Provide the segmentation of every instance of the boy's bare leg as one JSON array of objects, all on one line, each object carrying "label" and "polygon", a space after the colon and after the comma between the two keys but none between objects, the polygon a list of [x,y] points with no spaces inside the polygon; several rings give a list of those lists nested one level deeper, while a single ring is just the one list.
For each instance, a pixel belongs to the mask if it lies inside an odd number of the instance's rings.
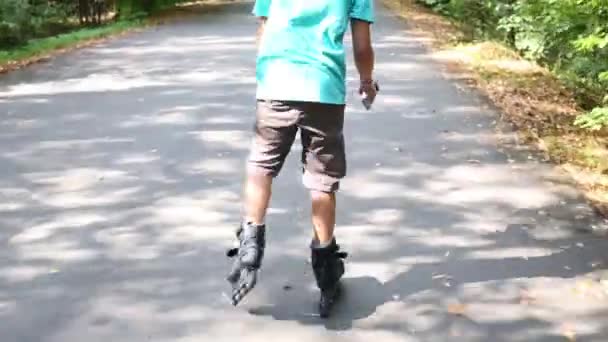
[{"label": "boy's bare leg", "polygon": [[311,191],[312,209],[313,232],[314,238],[320,245],[324,245],[328,244],[332,241],[334,232],[336,209],[336,198],[335,193],[328,193],[316,191]]},{"label": "boy's bare leg", "polygon": [[244,193],[245,197],[245,221],[257,225],[263,225],[265,222],[265,218],[270,199],[271,197],[272,177],[262,173],[250,172],[247,177]]},{"label": "boy's bare leg", "polygon": [[255,286],[257,282],[257,273],[261,265],[263,259],[265,246],[265,217],[271,195],[272,177],[261,173],[250,172],[245,183],[244,195],[245,209],[244,221],[237,234],[239,241],[239,247],[233,249],[228,252],[228,256],[236,258],[231,271],[226,279],[232,284],[232,289],[231,300],[233,305],[237,305]]},{"label": "boy's bare leg", "polygon": [[321,291],[321,295],[319,303],[319,312],[322,318],[328,317],[336,300],[338,299],[339,293],[339,281],[344,273],[344,264],[342,259],[346,257],[346,253],[339,251],[339,246],[335,243],[334,233],[336,210],[336,198],[335,193],[328,193],[315,191],[311,191],[312,203],[312,217],[314,228],[314,236],[311,248],[311,255],[313,271],[318,285]]}]

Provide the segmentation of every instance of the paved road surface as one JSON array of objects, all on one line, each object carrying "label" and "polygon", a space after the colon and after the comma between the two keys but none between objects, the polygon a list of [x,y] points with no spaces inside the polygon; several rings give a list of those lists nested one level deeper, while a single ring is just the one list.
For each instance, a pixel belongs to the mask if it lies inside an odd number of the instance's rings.
[{"label": "paved road surface", "polygon": [[248,16],[250,4],[197,18],[193,18],[86,49],[0,78],[0,337],[1,342],[270,341],[480,341],[497,342],[562,341],[574,333],[580,342],[608,340],[608,302],[596,279],[607,265],[608,242],[585,231],[606,226],[547,165],[529,159],[527,153],[502,154],[494,141],[494,112],[480,99],[449,82],[405,25],[380,8],[375,36],[383,92],[374,111],[366,113],[351,92],[347,126],[349,177],[342,186],[338,221],[340,242],[350,253],[345,301],[334,318],[324,322],[313,316],[316,295],[307,263],[310,225],[307,196],[299,180],[297,146],[277,183],[269,219],[269,246],[261,284],[241,307],[234,309],[221,299],[228,262],[222,257],[238,222],[240,183],[250,138],[254,101],[254,19]]}]

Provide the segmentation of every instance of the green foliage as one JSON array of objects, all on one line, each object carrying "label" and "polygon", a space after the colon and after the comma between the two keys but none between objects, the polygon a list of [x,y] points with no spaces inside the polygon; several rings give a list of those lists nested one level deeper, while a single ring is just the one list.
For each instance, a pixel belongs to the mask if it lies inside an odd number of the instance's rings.
[{"label": "green foliage", "polygon": [[[567,75],[569,79],[575,79],[575,83],[590,88],[585,91],[591,94],[601,92],[605,94],[608,83],[608,0],[417,0],[420,2],[463,23],[468,29],[471,39],[499,39],[509,44],[527,58],[548,66],[561,75]],[[577,123],[582,127],[590,128],[608,124],[605,119],[606,108],[601,103],[601,96],[586,96],[582,107],[598,107],[582,117]]]},{"label": "green foliage", "polygon": [[86,28],[62,34],[56,36],[38,39],[32,39],[26,44],[10,50],[0,50],[0,65],[10,61],[19,60],[48,52],[57,49],[67,47],[75,43],[88,39],[102,38],[111,34],[124,31],[139,24],[135,21],[122,21],[100,27],[90,28]]},{"label": "green foliage", "polygon": [[32,28],[32,23],[29,19],[29,15],[30,7],[28,2],[19,0],[3,0],[0,4],[0,46],[9,46],[18,44],[28,38],[28,33]]},{"label": "green foliage", "polygon": [[25,0],[0,0],[0,48],[8,48],[17,46],[23,44],[32,38],[37,37],[54,34],[63,31],[71,25],[66,21],[73,6],[72,4],[55,1]]},{"label": "green foliage", "polygon": [[599,107],[594,109],[590,112],[584,114],[580,116],[576,119],[575,124],[580,127],[594,131],[598,131],[604,127],[608,126],[608,107]]},{"label": "green foliage", "polygon": [[186,0],[116,0],[117,9],[121,18],[139,18],[147,16],[149,14],[162,9],[174,6],[179,3]]},{"label": "green foliage", "polygon": [[132,20],[141,19],[158,10],[176,5],[176,4],[185,0],[0,0],[0,49],[14,49],[24,45],[32,39],[52,36],[76,29],[78,25],[101,24],[101,16],[114,6],[121,19]]}]

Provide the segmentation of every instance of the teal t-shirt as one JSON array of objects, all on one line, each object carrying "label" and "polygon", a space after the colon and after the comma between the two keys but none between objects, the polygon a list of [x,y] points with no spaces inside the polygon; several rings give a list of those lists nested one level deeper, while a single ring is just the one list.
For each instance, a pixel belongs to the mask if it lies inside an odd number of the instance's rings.
[{"label": "teal t-shirt", "polygon": [[257,0],[254,6],[253,15],[267,19],[257,58],[257,98],[269,100],[302,101],[335,104],[344,104],[346,95],[345,82],[346,76],[345,53],[343,43],[344,34],[349,26],[350,19],[356,19],[370,22],[374,20],[373,0]]}]

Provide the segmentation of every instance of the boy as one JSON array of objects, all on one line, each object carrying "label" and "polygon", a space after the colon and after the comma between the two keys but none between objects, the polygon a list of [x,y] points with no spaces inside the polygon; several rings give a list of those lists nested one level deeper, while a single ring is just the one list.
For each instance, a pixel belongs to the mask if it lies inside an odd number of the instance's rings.
[{"label": "boy", "polygon": [[378,88],[373,78],[374,58],[370,28],[374,18],[373,0],[256,0],[253,13],[259,18],[257,70],[257,110],[254,142],[250,153],[245,191],[245,217],[237,235],[239,247],[228,252],[229,256],[237,258],[227,279],[233,286],[232,302],[235,306],[255,286],[263,258],[265,245],[265,217],[271,194],[272,179],[278,175],[294,141],[297,131],[300,130],[302,145],[303,183],[310,190],[312,203],[313,240],[310,246],[313,272],[321,294],[318,313],[327,318],[339,293],[339,280],[343,276],[346,253],[340,252],[334,234],[336,200],[335,193],[339,187],[339,181],[346,175],[346,162],[343,132],[346,76],[345,55],[343,44],[344,34],[350,23],[353,42],[355,63],[360,76],[359,92],[364,98],[364,103],[368,109],[374,101]]}]

